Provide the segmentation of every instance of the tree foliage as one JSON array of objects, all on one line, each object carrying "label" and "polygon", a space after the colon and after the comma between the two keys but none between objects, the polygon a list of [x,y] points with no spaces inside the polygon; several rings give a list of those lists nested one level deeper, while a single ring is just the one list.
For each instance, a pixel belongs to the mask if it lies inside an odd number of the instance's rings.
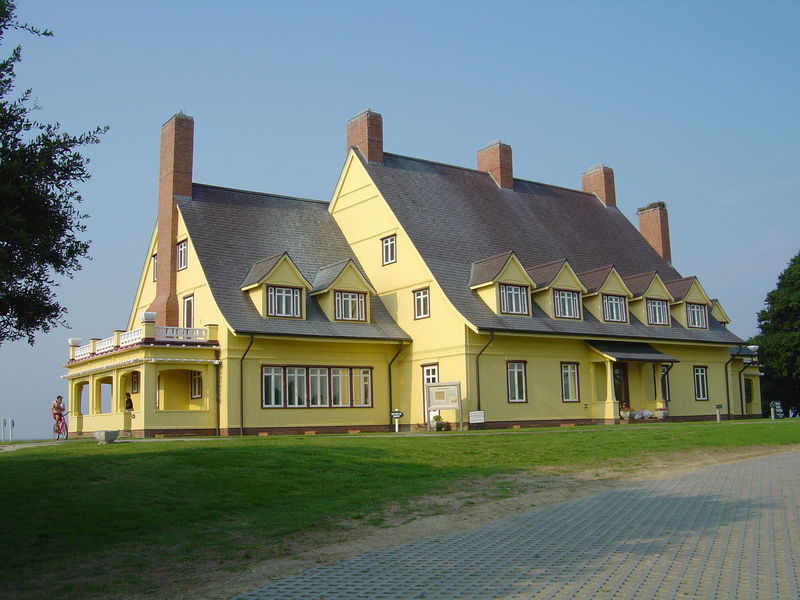
[{"label": "tree foliage", "polygon": [[[82,199],[74,185],[88,180],[87,161],[76,149],[87,144],[97,143],[105,127],[78,136],[62,132],[58,123],[48,124],[34,120],[30,114],[37,108],[31,100],[31,89],[14,97],[15,66],[21,59],[21,47],[17,46],[0,64],[0,343],[25,337],[31,345],[37,332],[46,332],[64,322],[66,309],[58,303],[54,290],[57,276],[70,276],[81,267],[80,259],[88,257],[89,243],[77,237],[86,229],[83,222],[87,217],[75,208]],[[23,30],[37,36],[52,36],[51,32],[20,23],[15,16],[14,0],[0,0],[0,45],[8,30]]]},{"label": "tree foliage", "polygon": [[788,266],[779,276],[776,288],[767,294],[765,301],[765,308],[757,314],[760,332],[752,341],[760,346],[759,358],[764,367],[763,390],[763,399],[768,402],[775,400],[781,401],[785,409],[791,406],[800,407],[800,251],[790,261]]}]

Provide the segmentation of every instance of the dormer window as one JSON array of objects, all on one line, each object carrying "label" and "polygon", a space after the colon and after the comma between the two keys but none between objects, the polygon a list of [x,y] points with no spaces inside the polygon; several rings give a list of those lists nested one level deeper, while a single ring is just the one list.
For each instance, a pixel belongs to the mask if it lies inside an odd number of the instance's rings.
[{"label": "dormer window", "polygon": [[365,307],[366,299],[366,294],[362,292],[353,292],[335,291],[335,319],[347,321],[366,321],[366,311]]},{"label": "dormer window", "polygon": [[561,318],[580,319],[580,312],[579,293],[575,291],[565,290],[554,290],[554,308],[555,316]]},{"label": "dormer window", "polygon": [[686,304],[687,316],[687,323],[690,328],[707,328],[707,318],[706,314],[707,310],[706,306],[702,304],[688,303]]},{"label": "dormer window", "polygon": [[392,235],[382,239],[382,264],[387,265],[396,262],[396,236]]},{"label": "dormer window", "polygon": [[668,305],[666,300],[652,299],[647,299],[647,314],[648,324],[653,325],[669,325],[669,314]]},{"label": "dormer window", "polygon": [[500,284],[500,312],[504,314],[528,315],[528,287],[516,285]]},{"label": "dormer window", "polygon": [[268,305],[267,314],[271,317],[278,317],[301,318],[301,288],[267,286],[267,292]]},{"label": "dormer window", "polygon": [[626,300],[624,296],[610,295],[603,295],[603,304],[604,320],[612,322],[626,322],[627,320]]}]

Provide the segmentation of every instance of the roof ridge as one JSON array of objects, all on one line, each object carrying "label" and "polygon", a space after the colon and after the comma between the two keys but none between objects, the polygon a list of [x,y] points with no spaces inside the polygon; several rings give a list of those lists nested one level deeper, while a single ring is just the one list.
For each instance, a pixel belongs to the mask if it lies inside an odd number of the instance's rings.
[{"label": "roof ridge", "polygon": [[582,275],[588,275],[588,274],[600,271],[607,269],[610,271],[612,269],[616,270],[616,266],[612,263],[607,265],[606,265],[593,269],[579,273],[575,273],[579,276]]},{"label": "roof ridge", "polygon": [[504,252],[481,259],[472,262],[473,265],[492,260],[499,258],[503,256],[514,254],[513,250]]},{"label": "roof ridge", "polygon": [[327,201],[285,195],[266,192],[262,192],[251,190],[246,190],[242,189],[195,182],[192,182],[193,187],[195,185],[203,187],[229,191],[270,197],[275,198],[322,204],[326,205],[330,203]]}]

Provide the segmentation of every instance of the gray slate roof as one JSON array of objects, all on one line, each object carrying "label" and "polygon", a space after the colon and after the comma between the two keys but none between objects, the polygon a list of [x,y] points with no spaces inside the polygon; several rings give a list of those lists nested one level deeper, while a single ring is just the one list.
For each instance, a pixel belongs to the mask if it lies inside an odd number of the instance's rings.
[{"label": "gray slate roof", "polygon": [[464,317],[480,330],[518,332],[571,334],[590,337],[601,336],[735,343],[740,339],[711,317],[708,330],[688,330],[677,325],[661,328],[648,327],[631,316],[631,324],[599,323],[586,310],[584,321],[550,319],[534,305],[532,318],[494,314],[469,287],[472,263],[512,250],[538,286],[542,284],[543,272],[538,276],[529,268],[567,259],[577,274],[613,264],[623,278],[656,270],[666,282],[682,277],[670,264],[663,260],[616,207],[606,207],[592,194],[515,178],[513,189],[499,188],[488,173],[387,153],[383,163],[368,163],[356,149],[356,154],[452,303]]},{"label": "gray slate roof", "polygon": [[469,286],[474,286],[490,282],[495,279],[511,257],[512,252],[504,252],[504,253],[477,261],[473,262],[471,266],[471,273],[469,282]]},{"label": "gray slate roof", "polygon": [[618,360],[638,362],[679,362],[676,358],[660,352],[648,344],[640,342],[590,341],[589,345],[595,348],[604,354],[612,356]]},{"label": "gray slate roof", "polygon": [[329,321],[315,300],[307,295],[305,320],[264,318],[259,315],[246,293],[239,288],[259,261],[269,262],[265,257],[273,258],[287,252],[298,269],[308,281],[314,281],[319,270],[327,265],[351,259],[358,264],[341,232],[328,212],[328,204],[324,202],[229,189],[194,183],[191,198],[176,199],[216,303],[230,326],[239,334],[266,334],[396,340],[410,340],[409,336],[394,322],[379,299],[373,295],[370,306],[372,323],[337,323]]}]

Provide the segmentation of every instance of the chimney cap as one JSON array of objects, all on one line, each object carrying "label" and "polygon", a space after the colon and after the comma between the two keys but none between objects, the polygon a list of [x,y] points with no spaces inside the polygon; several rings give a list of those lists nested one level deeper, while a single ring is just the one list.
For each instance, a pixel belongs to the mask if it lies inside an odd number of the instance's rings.
[{"label": "chimney cap", "polygon": [[193,121],[193,117],[186,114],[181,110],[180,110],[176,113],[165,122],[162,126],[165,125],[174,119],[185,119]]},{"label": "chimney cap", "polygon": [[666,210],[666,203],[662,201],[656,201],[638,209],[637,210],[637,214],[649,211],[655,209],[662,209]]},{"label": "chimney cap", "polygon": [[601,169],[605,169],[614,170],[610,167],[606,165],[601,162],[594,165],[588,168],[584,173],[588,173],[597,170]]},{"label": "chimney cap", "polygon": [[381,116],[381,114],[377,112],[372,110],[371,107],[367,107],[367,108],[361,111],[356,115],[347,121],[348,123],[357,119],[361,117],[366,114],[370,114],[374,115]]},{"label": "chimney cap", "polygon": [[508,146],[510,145],[498,138],[498,139],[492,141],[485,145],[483,149],[485,149],[498,145]]}]

